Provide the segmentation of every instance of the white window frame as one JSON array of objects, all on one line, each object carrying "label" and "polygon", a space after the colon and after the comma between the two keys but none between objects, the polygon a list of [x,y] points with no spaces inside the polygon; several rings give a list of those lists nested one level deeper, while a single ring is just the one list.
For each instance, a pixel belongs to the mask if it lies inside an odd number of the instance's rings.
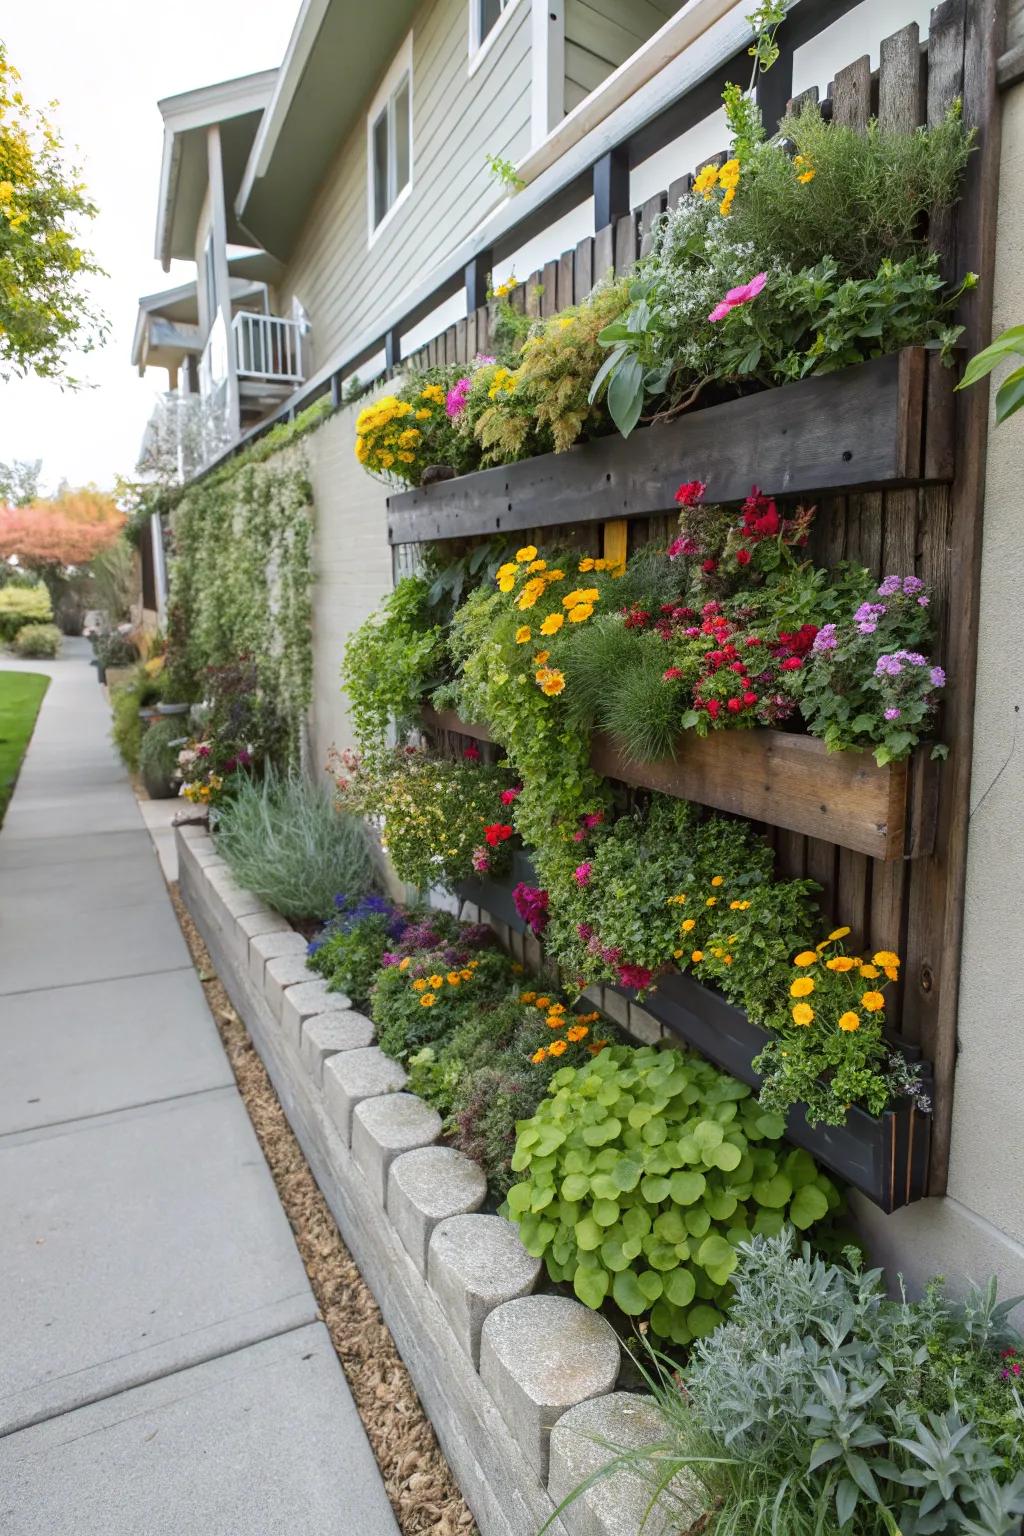
[{"label": "white window frame", "polygon": [[510,17],[518,8],[521,0],[502,0],[502,9],[498,19],[484,38],[480,37],[480,0],[468,0],[468,73],[471,77],[480,66],[497,39],[506,28]]},{"label": "white window frame", "polygon": [[[411,193],[414,184],[413,83],[413,34],[410,32],[381,83],[368,111],[366,121],[367,171],[367,212],[368,246],[372,246],[392,221]],[[409,174],[405,186],[399,191],[379,223],[374,224],[375,207],[374,190],[374,126],[383,111],[388,111],[404,76],[408,76],[409,104]],[[389,154],[392,140],[389,134]]]}]

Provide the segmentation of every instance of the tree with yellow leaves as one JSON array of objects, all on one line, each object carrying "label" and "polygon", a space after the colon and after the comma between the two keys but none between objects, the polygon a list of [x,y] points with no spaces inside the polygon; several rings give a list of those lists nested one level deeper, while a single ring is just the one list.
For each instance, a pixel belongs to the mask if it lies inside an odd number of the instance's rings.
[{"label": "tree with yellow leaves", "polygon": [[18,86],[19,77],[0,41],[0,380],[34,374],[75,383],[66,373],[69,352],[90,350],[105,335],[106,323],[91,304],[82,280],[100,271],[89,252],[78,242],[77,227],[96,213],[74,168],[64,163],[62,138],[43,113],[27,104]]}]

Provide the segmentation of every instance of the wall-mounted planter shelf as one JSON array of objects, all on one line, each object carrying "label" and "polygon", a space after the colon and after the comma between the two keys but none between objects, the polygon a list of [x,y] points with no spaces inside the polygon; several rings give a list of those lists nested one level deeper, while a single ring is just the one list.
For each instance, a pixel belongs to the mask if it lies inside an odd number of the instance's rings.
[{"label": "wall-mounted planter shelf", "polygon": [[[911,760],[878,767],[869,753],[829,753],[818,738],[767,729],[717,731],[702,739],[692,732],[680,739],[677,758],[638,763],[625,755],[612,738],[594,736],[590,763],[600,775],[817,838],[883,860],[929,855],[933,849],[937,777],[925,751]],[[480,740],[492,740],[485,727],[460,721],[453,711],[424,710],[424,721],[430,728],[453,731]]]},{"label": "wall-mounted planter shelf", "polygon": [[[796,1105],[787,1116],[786,1137],[813,1154],[817,1160],[888,1213],[925,1197],[927,1188],[931,1119],[906,1099],[877,1117],[853,1106],[843,1126],[809,1125],[802,1107]],[[757,1089],[762,1080],[750,1065],[773,1036],[722,997],[684,973],[670,973],[645,995],[641,1007],[667,1030],[733,1076]],[[511,881],[482,879],[459,883],[458,894],[521,934],[528,930],[511,902],[512,884],[521,879],[533,884],[536,877],[527,854],[519,852]],[[632,1001],[637,995],[632,989],[605,987]],[[893,1043],[912,1055],[911,1049],[895,1039]]]},{"label": "wall-mounted planter shelf", "polygon": [[391,495],[388,500],[388,540],[393,545],[659,514],[672,510],[679,481],[695,477],[706,481],[709,502],[744,499],[754,482],[772,496],[882,488],[953,478],[948,426],[953,374],[920,348],[908,348],[897,354],[685,414],[671,422],[635,431],[627,441],[616,435],[578,445],[564,454],[549,454]]}]

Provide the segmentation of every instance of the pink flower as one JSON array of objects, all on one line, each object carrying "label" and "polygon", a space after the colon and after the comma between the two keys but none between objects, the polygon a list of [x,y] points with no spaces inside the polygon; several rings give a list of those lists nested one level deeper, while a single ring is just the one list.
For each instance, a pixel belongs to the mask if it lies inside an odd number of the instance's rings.
[{"label": "pink flower", "polygon": [[695,480],[680,485],[675,494],[675,499],[677,503],[685,507],[692,507],[698,504],[706,492],[706,482]]},{"label": "pink flower", "polygon": [[767,276],[766,272],[761,272],[748,282],[731,289],[709,314],[708,319],[712,324],[723,319],[734,309],[750,301],[759,295],[765,286]]},{"label": "pink flower", "polygon": [[450,419],[456,419],[465,410],[467,398],[471,385],[471,381],[467,376],[459,379],[446,396],[446,413]]},{"label": "pink flower", "polygon": [[619,965],[619,980],[621,985],[639,990],[643,990],[649,986],[653,977],[653,972],[646,967],[630,964]]},{"label": "pink flower", "polygon": [[474,850],[471,856],[472,867],[476,873],[484,874],[489,871],[490,865],[488,851],[482,847]]},{"label": "pink flower", "polygon": [[522,792],[522,786],[517,785],[505,790],[501,792],[500,800],[503,805],[509,805],[513,803]]},{"label": "pink flower", "polygon": [[577,883],[581,887],[585,887],[590,882],[592,866],[590,862],[584,862],[575,869],[574,873],[574,877]]}]

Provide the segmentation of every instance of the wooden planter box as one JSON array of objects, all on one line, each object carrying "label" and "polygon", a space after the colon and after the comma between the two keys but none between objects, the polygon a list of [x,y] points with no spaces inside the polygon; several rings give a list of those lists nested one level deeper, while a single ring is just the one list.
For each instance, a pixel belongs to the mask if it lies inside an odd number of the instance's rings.
[{"label": "wooden planter box", "polygon": [[[922,1114],[912,1101],[905,1100],[876,1117],[857,1107],[852,1107],[843,1126],[809,1125],[802,1106],[794,1106],[787,1118],[786,1139],[811,1152],[815,1159],[888,1213],[926,1196],[932,1117]],[[670,973],[646,994],[640,1006],[674,1035],[733,1076],[757,1089],[762,1080],[750,1065],[773,1036],[718,994],[683,973]],[[511,899],[511,885],[486,878],[460,884],[458,894],[520,933],[528,932]],[[520,852],[514,879],[535,883],[536,876],[527,854]],[[634,989],[605,987],[632,1001],[637,997]],[[894,1038],[894,1045],[916,1060],[913,1049]]]},{"label": "wooden planter box", "polygon": [[696,478],[706,481],[709,502],[744,499],[754,482],[770,496],[877,488],[952,479],[953,463],[948,427],[953,373],[935,365],[923,348],[908,348],[897,354],[685,414],[670,422],[638,430],[625,440],[618,434],[578,445],[564,454],[549,454],[391,495],[388,499],[388,541],[393,545],[659,514],[672,510],[679,481]]},{"label": "wooden planter box", "polygon": [[[912,759],[879,768],[870,753],[829,753],[821,739],[768,729],[714,731],[704,739],[691,732],[680,738],[677,758],[638,763],[624,754],[613,739],[598,735],[592,742],[591,766],[603,776],[814,837],[883,860],[930,855],[934,844],[937,774],[924,749]],[[485,727],[461,721],[454,712],[428,709],[422,715],[427,726],[487,741],[493,739]]]}]

